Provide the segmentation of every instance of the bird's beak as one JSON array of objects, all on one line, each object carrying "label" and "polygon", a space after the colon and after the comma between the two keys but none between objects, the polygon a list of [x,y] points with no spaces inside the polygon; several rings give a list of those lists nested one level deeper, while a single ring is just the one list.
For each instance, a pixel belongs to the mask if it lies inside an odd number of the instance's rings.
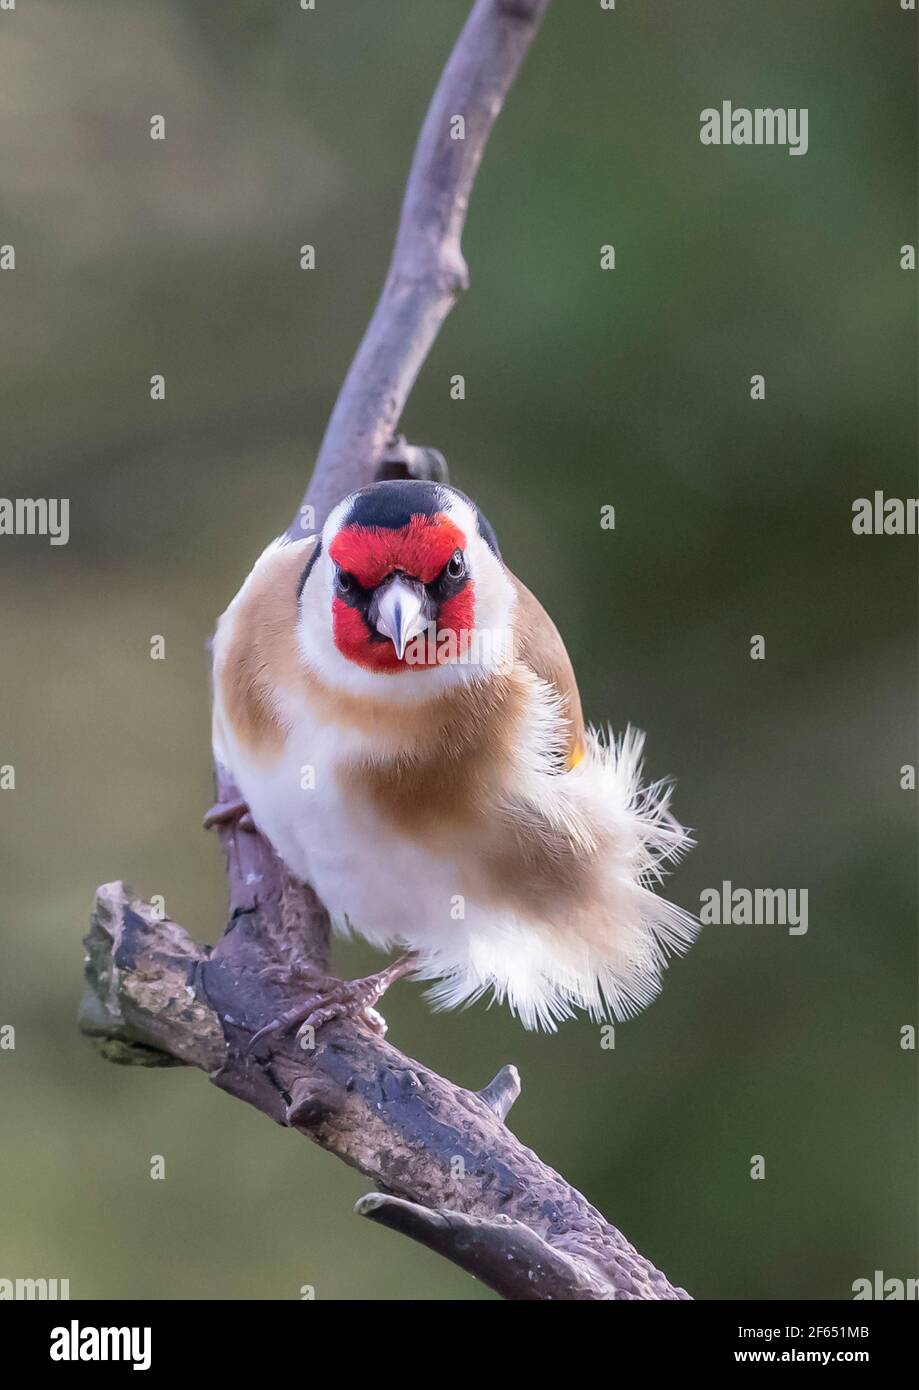
[{"label": "bird's beak", "polygon": [[412,584],[399,576],[388,582],[384,589],[379,593],[375,623],[377,631],[391,640],[399,659],[403,658],[408,641],[425,631],[426,626],[424,592],[420,585]]}]

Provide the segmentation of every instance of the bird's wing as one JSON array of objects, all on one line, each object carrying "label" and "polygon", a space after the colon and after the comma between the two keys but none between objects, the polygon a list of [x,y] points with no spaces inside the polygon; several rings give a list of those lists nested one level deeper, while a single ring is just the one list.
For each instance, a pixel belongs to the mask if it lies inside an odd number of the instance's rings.
[{"label": "bird's wing", "polygon": [[295,542],[273,541],[260,556],[236,597],[219,620],[214,643],[214,747],[219,759],[232,769],[227,749],[231,737],[254,757],[274,756],[287,738],[277,710],[277,691],[282,688],[297,688],[303,679],[296,642],[296,628],[300,581],[308,560],[315,552],[316,536]]},{"label": "bird's wing", "polygon": [[553,621],[540,603],[519,579],[509,573],[517,595],[517,605],[515,621],[515,657],[555,689],[560,699],[567,726],[564,767],[558,770],[565,771],[579,764],[585,753],[585,729],[580,696],[574,671],[563,641]]}]

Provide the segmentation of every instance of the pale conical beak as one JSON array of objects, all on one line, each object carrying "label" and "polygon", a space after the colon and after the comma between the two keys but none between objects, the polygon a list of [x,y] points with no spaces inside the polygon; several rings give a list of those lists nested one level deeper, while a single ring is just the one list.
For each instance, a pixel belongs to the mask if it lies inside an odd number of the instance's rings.
[{"label": "pale conical beak", "polygon": [[425,631],[426,623],[424,615],[423,593],[416,587],[399,578],[394,578],[379,596],[376,618],[377,631],[391,640],[399,659],[403,658],[408,642]]}]

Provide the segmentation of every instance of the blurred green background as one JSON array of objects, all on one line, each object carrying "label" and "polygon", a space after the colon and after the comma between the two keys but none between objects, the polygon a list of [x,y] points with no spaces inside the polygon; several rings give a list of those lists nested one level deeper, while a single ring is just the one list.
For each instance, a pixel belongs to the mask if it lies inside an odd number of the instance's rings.
[{"label": "blurred green background", "polygon": [[[458,1082],[478,1088],[507,1060],[524,1072],[513,1129],[601,1207],[648,1256],[699,1298],[850,1298],[856,1277],[916,1275],[916,1054],[899,1048],[899,1028],[916,1021],[917,798],[899,787],[900,765],[916,762],[916,538],[852,536],[854,497],[916,494],[916,276],[899,269],[899,246],[916,240],[916,21],[891,0],[631,3],[557,0],[493,136],[472,201],[465,242],[473,286],[446,324],[402,422],[414,442],[436,444],[497,527],[508,561],[553,613],[574,657],[589,718],[648,730],[648,773],[678,777],[677,809],[700,843],[669,884],[670,897],[696,911],[702,889],[721,884],[809,889],[809,931],[714,925],[669,973],[662,997],[605,1050],[586,1020],[549,1037],[527,1035],[500,1009],[431,1017],[412,984],[396,987],[386,1004],[392,1041]],[[2,494],[71,498],[71,544],[0,539],[1,763],[16,764],[16,790],[0,792],[3,869],[0,1022],[16,1025],[16,1051],[0,1053],[0,1277],[69,1277],[72,1297],[294,1298],[310,1283],[319,1298],[490,1298],[459,1270],[350,1213],[367,1183],[340,1163],[213,1089],[199,1073],[125,1071],[103,1063],[76,1030],[84,931],[96,884],[122,876],[205,940],[220,931],[225,895],[218,845],[199,829],[210,786],[205,636],[267,539],[285,526],[304,486],[330,407],[383,279],[411,150],[434,83],[468,7],[462,0],[351,0],[303,13],[293,0],[36,1],[0,15],[0,242],[16,244],[16,272],[0,274]],[[728,97],[735,105],[809,108],[810,152],[701,146],[698,113]],[[380,958],[358,947],[337,950],[342,971],[371,969]],[[165,143],[148,139],[150,115],[167,116]],[[316,244],[317,270],[297,268],[303,242]],[[751,634],[767,636],[767,660],[749,660]],[[149,400],[151,374],[166,375],[166,401]],[[166,636],[166,661],[149,660],[150,635]],[[751,374],[766,375],[766,401],[750,401]],[[599,270],[602,244],[616,245],[617,270]],[[449,378],[464,373],[468,399],[450,400]],[[152,1154],[166,1157],[166,1181],[150,1181]],[[766,1181],[750,1181],[752,1154],[766,1157]],[[616,506],[616,530],[599,527],[604,504]]]}]

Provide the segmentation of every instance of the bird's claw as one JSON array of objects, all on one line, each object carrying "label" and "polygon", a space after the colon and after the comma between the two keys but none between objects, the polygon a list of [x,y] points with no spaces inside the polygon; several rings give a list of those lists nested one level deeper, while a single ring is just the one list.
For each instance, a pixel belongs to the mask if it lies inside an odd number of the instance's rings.
[{"label": "bird's claw", "polygon": [[[299,1040],[309,1037],[311,1043],[316,1029],[336,1019],[349,1018],[366,1026],[378,1037],[386,1036],[387,1023],[374,1006],[393,983],[411,970],[414,964],[414,957],[409,954],[376,974],[356,980],[344,981],[331,977],[321,977],[298,1005],[277,1016],[253,1035],[245,1050],[249,1056],[261,1040],[272,1034],[282,1035],[294,1029]],[[275,974],[277,967],[268,967],[261,975]]]},{"label": "bird's claw", "polygon": [[255,833],[256,829],[248,804],[243,798],[238,798],[228,801],[219,801],[210,807],[203,819],[203,825],[205,829],[209,829],[216,825],[235,824],[238,829]]}]

